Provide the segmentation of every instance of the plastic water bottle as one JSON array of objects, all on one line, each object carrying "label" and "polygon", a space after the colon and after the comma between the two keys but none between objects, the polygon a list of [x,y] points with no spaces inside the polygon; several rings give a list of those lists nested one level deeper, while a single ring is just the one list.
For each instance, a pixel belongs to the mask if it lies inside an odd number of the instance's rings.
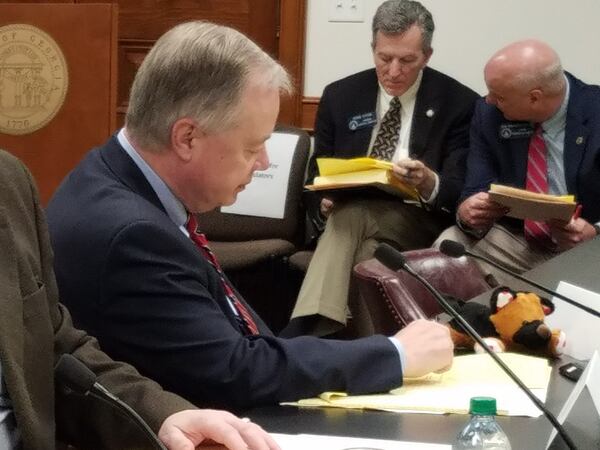
[{"label": "plastic water bottle", "polygon": [[487,397],[473,397],[470,401],[470,413],[472,417],[466,426],[459,434],[454,449],[459,450],[511,450],[511,445],[506,435],[496,421],[495,416],[497,412],[495,398]]}]

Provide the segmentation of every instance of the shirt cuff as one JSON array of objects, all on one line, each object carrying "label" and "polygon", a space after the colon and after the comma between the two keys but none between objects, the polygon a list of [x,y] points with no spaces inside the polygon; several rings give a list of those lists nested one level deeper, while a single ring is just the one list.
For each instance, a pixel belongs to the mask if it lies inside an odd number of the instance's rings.
[{"label": "shirt cuff", "polygon": [[403,346],[399,340],[393,337],[388,337],[388,338],[395,347],[398,352],[401,365],[402,373],[404,373],[404,370],[406,362],[406,358]]},{"label": "shirt cuff", "polygon": [[421,199],[425,204],[430,205],[435,201],[437,197],[439,192],[440,180],[438,174],[434,172],[435,183],[432,192],[427,200],[424,197],[420,196]]}]

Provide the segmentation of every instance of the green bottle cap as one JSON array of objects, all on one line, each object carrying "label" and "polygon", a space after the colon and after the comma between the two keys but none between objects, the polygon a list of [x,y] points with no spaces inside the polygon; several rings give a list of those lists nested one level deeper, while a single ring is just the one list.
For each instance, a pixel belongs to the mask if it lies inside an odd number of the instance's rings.
[{"label": "green bottle cap", "polygon": [[497,411],[496,404],[496,399],[491,397],[474,397],[470,399],[470,413],[474,415],[496,415]]}]

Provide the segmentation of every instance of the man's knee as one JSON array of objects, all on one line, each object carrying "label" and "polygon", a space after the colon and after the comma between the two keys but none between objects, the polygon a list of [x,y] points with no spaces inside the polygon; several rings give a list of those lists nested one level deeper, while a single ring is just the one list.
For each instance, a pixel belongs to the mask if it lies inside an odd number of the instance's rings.
[{"label": "man's knee", "polygon": [[433,244],[433,248],[439,248],[441,243],[445,240],[450,240],[454,241],[467,245],[471,244],[472,239],[463,232],[458,226],[455,225],[448,228],[441,233],[438,237]]}]

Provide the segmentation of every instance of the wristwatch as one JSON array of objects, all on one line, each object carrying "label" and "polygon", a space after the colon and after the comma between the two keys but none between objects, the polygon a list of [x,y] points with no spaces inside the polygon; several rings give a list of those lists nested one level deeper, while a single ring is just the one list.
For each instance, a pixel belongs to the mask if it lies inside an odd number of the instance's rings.
[{"label": "wristwatch", "polygon": [[597,236],[600,235],[600,223],[594,223],[596,224],[592,224],[595,230]]}]

